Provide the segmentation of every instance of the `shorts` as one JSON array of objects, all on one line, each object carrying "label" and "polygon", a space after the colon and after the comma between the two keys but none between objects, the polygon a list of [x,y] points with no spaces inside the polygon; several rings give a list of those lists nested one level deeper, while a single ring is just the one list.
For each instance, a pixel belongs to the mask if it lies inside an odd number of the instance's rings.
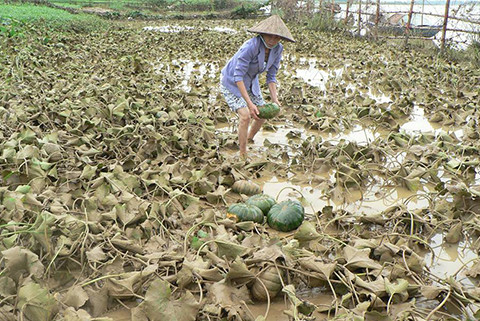
[{"label": "shorts", "polygon": [[[241,97],[239,97],[234,94],[230,91],[222,84],[220,84],[220,89],[227,103],[231,110],[235,112],[239,109],[242,108],[247,107],[247,104],[245,100]],[[247,90],[247,92],[249,96],[253,103],[257,106],[261,106],[265,105],[265,102],[261,94],[258,96],[254,95],[251,91],[252,90]]]}]

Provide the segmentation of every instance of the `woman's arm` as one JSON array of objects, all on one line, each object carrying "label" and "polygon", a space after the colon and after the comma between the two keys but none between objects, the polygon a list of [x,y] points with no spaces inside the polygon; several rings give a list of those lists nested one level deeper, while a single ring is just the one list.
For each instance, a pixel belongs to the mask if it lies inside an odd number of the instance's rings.
[{"label": "woman's arm", "polygon": [[244,83],[242,79],[241,81],[237,81],[236,84],[242,96],[247,103],[247,107],[249,110],[251,116],[255,119],[259,119],[257,115],[259,114],[258,108],[257,107],[251,100],[248,94]]},{"label": "woman's arm", "polygon": [[273,102],[280,106],[280,104],[278,100],[276,82],[276,75],[278,71],[280,64],[283,48],[284,47],[280,45],[278,49],[275,53],[274,61],[267,72],[267,82],[270,93],[271,99]]},{"label": "woman's arm", "polygon": [[281,106],[278,100],[277,93],[276,83],[274,82],[269,82],[268,85],[269,90],[272,102],[276,103],[279,107]]}]

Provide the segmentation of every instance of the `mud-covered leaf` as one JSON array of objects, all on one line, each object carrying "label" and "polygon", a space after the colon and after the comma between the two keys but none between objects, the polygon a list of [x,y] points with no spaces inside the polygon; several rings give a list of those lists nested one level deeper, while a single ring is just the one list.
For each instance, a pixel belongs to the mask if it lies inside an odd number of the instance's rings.
[{"label": "mud-covered leaf", "polygon": [[88,299],[89,298],[87,292],[80,286],[75,286],[71,288],[70,288],[63,298],[62,302],[66,305],[72,307],[76,309],[78,309],[83,306]]},{"label": "mud-covered leaf", "polygon": [[299,263],[301,267],[308,271],[313,271],[320,274],[322,276],[327,280],[331,278],[332,275],[335,270],[337,264],[336,262],[332,263],[326,263],[322,261],[322,259],[314,257],[309,257],[305,258],[302,258],[298,260]]},{"label": "mud-covered leaf", "polygon": [[240,256],[244,254],[249,249],[245,247],[231,242],[230,242],[219,240],[215,240],[215,242],[217,246],[217,254],[220,258],[224,256],[230,259],[234,259],[238,256]]},{"label": "mud-covered leaf", "polygon": [[315,225],[308,221],[304,221],[296,231],[293,237],[301,242],[304,242],[314,240],[320,238],[321,236],[316,230]]},{"label": "mud-covered leaf", "polygon": [[9,297],[15,294],[16,292],[16,286],[14,280],[8,277],[4,276],[0,277],[0,296],[5,297],[3,298]]},{"label": "mud-covered leaf", "polygon": [[8,250],[2,251],[2,255],[5,260],[5,271],[7,275],[14,279],[18,279],[22,274],[32,275],[36,277],[41,278],[44,272],[44,266],[40,261],[37,255],[30,251],[17,246]]},{"label": "mud-covered leaf", "polygon": [[369,257],[371,250],[369,249],[357,249],[351,246],[346,246],[344,249],[344,255],[346,262],[346,266],[352,269],[361,268],[376,269],[380,269],[382,266],[378,263]]},{"label": "mud-covered leaf", "polygon": [[393,295],[397,294],[401,297],[401,302],[405,301],[409,296],[408,292],[407,291],[409,284],[407,280],[403,279],[397,279],[394,283],[390,282],[386,277],[385,279],[385,288],[387,292],[390,296],[395,296]]},{"label": "mud-covered leaf", "polygon": [[424,286],[421,288],[421,292],[424,297],[425,295],[425,298],[432,300],[437,298],[440,294],[448,290],[446,289],[441,287],[433,286]]},{"label": "mud-covered leaf", "polygon": [[173,298],[170,286],[167,282],[157,278],[148,288],[145,296],[145,300],[141,305],[149,320],[154,321],[161,321],[165,320],[178,321],[195,321],[199,306],[199,305],[192,294],[188,291],[178,299]]},{"label": "mud-covered leaf", "polygon": [[46,321],[52,320],[57,313],[58,309],[56,301],[49,291],[38,284],[34,282],[29,282],[21,287],[18,292],[18,308],[22,310],[25,315],[31,320]]},{"label": "mud-covered leaf", "polygon": [[[64,316],[64,320],[67,321],[84,321],[91,320],[92,318],[90,314],[86,311],[82,309],[76,310],[76,309],[72,307],[67,307],[69,308],[65,309]],[[110,318],[95,318],[95,320],[104,321],[112,321],[112,319]]]},{"label": "mud-covered leaf", "polygon": [[100,246],[97,246],[92,249],[86,252],[87,257],[89,261],[96,262],[100,262],[104,261],[107,257],[106,253],[104,252]]},{"label": "mud-covered leaf", "polygon": [[229,281],[233,281],[239,283],[244,283],[252,280],[255,279],[255,275],[250,271],[246,265],[241,259],[237,257],[234,262],[230,265],[230,269],[226,275],[226,280]]},{"label": "mud-covered leaf", "polygon": [[463,224],[461,221],[456,223],[448,230],[448,232],[445,237],[445,241],[449,243],[455,244],[459,242],[463,237]]},{"label": "mud-covered leaf", "polygon": [[465,273],[466,273],[467,276],[474,278],[478,278],[480,275],[480,261],[476,260],[478,261],[474,261],[474,263],[472,267],[467,269]]},{"label": "mud-covered leaf", "polygon": [[223,281],[212,284],[208,288],[207,300],[214,306],[218,307],[227,312],[228,317],[233,319],[238,318],[244,319],[247,317],[247,313],[243,308],[244,304],[250,300],[250,296],[249,291],[246,286],[243,286],[238,288],[227,284]]}]

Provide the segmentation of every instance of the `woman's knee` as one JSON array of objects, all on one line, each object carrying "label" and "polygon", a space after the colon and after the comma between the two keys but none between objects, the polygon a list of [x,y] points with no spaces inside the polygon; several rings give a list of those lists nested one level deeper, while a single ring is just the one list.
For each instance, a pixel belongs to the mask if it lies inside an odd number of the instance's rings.
[{"label": "woman's knee", "polygon": [[250,122],[251,118],[248,108],[242,108],[237,111],[238,113],[240,122]]}]

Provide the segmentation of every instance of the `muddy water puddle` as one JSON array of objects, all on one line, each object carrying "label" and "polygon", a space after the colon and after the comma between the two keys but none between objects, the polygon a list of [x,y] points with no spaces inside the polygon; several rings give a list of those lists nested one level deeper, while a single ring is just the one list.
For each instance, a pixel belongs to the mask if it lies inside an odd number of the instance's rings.
[{"label": "muddy water puddle", "polygon": [[433,253],[427,253],[425,260],[432,273],[440,278],[445,279],[453,275],[460,275],[461,282],[467,286],[474,286],[470,280],[466,278],[464,272],[467,268],[471,268],[476,260],[480,258],[474,251],[469,248],[467,242],[460,242],[455,244],[451,244],[444,241],[444,236],[441,234],[437,234],[432,239],[430,244],[433,250]]},{"label": "muddy water puddle", "polygon": [[305,183],[296,183],[293,181],[301,179],[299,177],[292,174],[292,178],[279,178],[275,176],[264,176],[254,181],[264,187],[263,192],[281,201],[291,198],[296,198],[302,201],[306,213],[312,215],[320,211],[326,206],[331,206],[336,210],[341,209],[358,215],[379,213],[394,205],[402,204],[409,210],[414,210],[428,207],[428,199],[420,194],[413,193],[405,188],[384,188],[383,193],[379,195],[374,189],[362,192],[353,190],[346,197],[343,202],[335,202],[335,200],[326,198],[322,190]]},{"label": "muddy water puddle", "polygon": [[[165,33],[178,33],[186,31],[189,31],[197,29],[197,28],[190,26],[167,25],[163,25],[165,26],[147,26],[142,29],[146,31],[151,31]],[[212,28],[202,28],[202,30],[207,30],[217,32],[232,34],[237,33],[237,30],[230,28],[222,26],[216,26]]]},{"label": "muddy water puddle", "polygon": [[[279,296],[271,302],[269,307],[266,303],[249,304],[248,307],[252,315],[256,318],[260,316],[266,316],[266,321],[286,321],[293,320],[283,311],[290,310],[290,304],[286,298],[281,296]],[[319,312],[329,309],[332,305],[333,296],[328,294],[324,294],[322,290],[318,288],[315,288],[307,291],[298,291],[297,296],[300,300],[305,300],[316,306],[318,310],[314,312],[311,317],[314,317],[316,321],[327,320],[329,315]],[[268,308],[268,315],[266,313]]]},{"label": "muddy water puddle", "polygon": [[186,59],[174,59],[168,64],[160,63],[155,68],[156,72],[160,74],[176,74],[177,88],[187,93],[191,92],[193,87],[195,87],[195,83],[201,80],[209,79],[209,81],[213,84],[219,70],[218,64],[212,63],[204,63],[198,60],[194,61]]}]

